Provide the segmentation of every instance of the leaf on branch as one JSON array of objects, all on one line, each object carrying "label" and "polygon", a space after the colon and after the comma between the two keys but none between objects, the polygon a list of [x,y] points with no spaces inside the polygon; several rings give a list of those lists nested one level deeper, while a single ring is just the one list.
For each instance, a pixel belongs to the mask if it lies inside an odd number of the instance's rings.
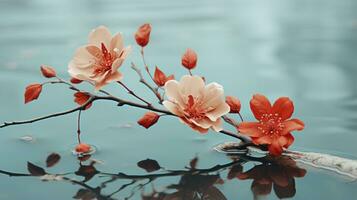
[{"label": "leaf on branch", "polygon": [[137,121],[138,124],[146,128],[147,129],[153,125],[158,121],[160,117],[161,116],[154,112],[147,112],[144,116]]},{"label": "leaf on branch", "polygon": [[42,176],[46,174],[45,170],[42,168],[38,166],[31,163],[32,162],[27,162],[27,168],[29,172],[32,176]]},{"label": "leaf on branch", "polygon": [[25,104],[37,99],[39,96],[42,90],[42,85],[37,83],[33,83],[35,84],[31,84],[26,87],[24,96],[25,100]]},{"label": "leaf on branch", "polygon": [[56,76],[56,72],[54,68],[50,66],[46,65],[43,65],[40,67],[42,75],[47,78],[51,78]]},{"label": "leaf on branch", "polygon": [[60,159],[61,158],[59,154],[55,153],[53,153],[49,155],[46,160],[46,166],[48,167],[52,167],[58,163]]},{"label": "leaf on branch", "polygon": [[166,76],[164,72],[163,72],[156,66],[154,74],[154,82],[160,87],[164,86],[166,82],[170,80],[174,80],[175,79],[174,75]]},{"label": "leaf on branch", "polygon": [[146,160],[139,161],[137,164],[137,166],[143,169],[148,172],[153,172],[158,170],[162,168],[161,167],[157,161],[155,160],[150,159],[146,159]]},{"label": "leaf on branch", "polygon": [[[77,104],[82,105],[83,105],[90,99],[90,95],[87,94],[82,92],[76,92],[74,95],[75,99],[74,100]],[[91,107],[92,103],[88,104],[85,108],[85,109],[89,109]]]}]

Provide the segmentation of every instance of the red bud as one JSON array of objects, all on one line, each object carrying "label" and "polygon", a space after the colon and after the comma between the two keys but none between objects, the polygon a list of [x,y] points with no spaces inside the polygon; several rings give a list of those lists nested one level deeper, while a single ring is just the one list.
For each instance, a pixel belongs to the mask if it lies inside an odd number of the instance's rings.
[{"label": "red bud", "polygon": [[194,50],[193,50],[189,48],[188,48],[184,54],[183,53],[182,60],[182,65],[186,68],[190,70],[196,67],[197,61],[197,55]]},{"label": "red bud", "polygon": [[75,148],[75,151],[78,153],[86,153],[90,151],[91,149],[90,145],[83,143],[78,144]]},{"label": "red bud", "polygon": [[150,37],[151,29],[151,25],[149,24],[143,24],[143,25],[139,27],[139,28],[135,34],[135,39],[138,45],[142,46],[140,47],[144,47],[148,44]]},{"label": "red bud", "polygon": [[43,76],[47,78],[51,78],[56,76],[56,72],[54,68],[50,66],[46,65],[42,65],[40,68]]},{"label": "red bud", "polygon": [[[74,100],[77,104],[82,105],[86,103],[90,98],[91,97],[87,94],[82,92],[76,92],[74,95],[75,99]],[[92,103],[91,103],[87,105],[85,109],[87,109],[91,107]]]},{"label": "red bud", "polygon": [[226,99],[226,103],[229,105],[230,109],[230,113],[239,113],[241,108],[241,104],[239,99],[235,97],[231,96],[227,96]]},{"label": "red bud", "polygon": [[155,69],[154,76],[154,80],[156,84],[160,87],[164,86],[167,81],[172,80],[174,79],[174,75],[171,75],[167,77],[157,66]]},{"label": "red bud", "polygon": [[137,123],[142,126],[146,128],[147,129],[153,125],[158,121],[160,116],[157,114],[153,112],[147,112],[143,117],[139,119]]},{"label": "red bud", "polygon": [[39,96],[42,90],[42,85],[37,83],[33,84],[31,84],[26,87],[24,96],[25,98],[25,104],[37,99]]},{"label": "red bud", "polygon": [[80,80],[75,78],[71,78],[70,82],[74,84],[78,84],[84,81],[82,80]]}]

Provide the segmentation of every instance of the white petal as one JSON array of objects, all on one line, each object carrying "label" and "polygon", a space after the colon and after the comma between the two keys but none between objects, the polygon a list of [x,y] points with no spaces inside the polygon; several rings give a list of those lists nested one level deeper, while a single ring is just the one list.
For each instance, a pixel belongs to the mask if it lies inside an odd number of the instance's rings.
[{"label": "white petal", "polygon": [[229,113],[230,109],[229,105],[224,102],[221,104],[213,110],[207,113],[206,114],[207,117],[211,119],[209,120],[215,121],[221,117],[222,116],[228,113]]},{"label": "white petal", "polygon": [[207,85],[204,90],[204,95],[203,99],[204,105],[202,105],[206,108],[212,107],[212,108],[216,107],[224,102],[225,102],[224,93],[223,87],[220,84],[216,83],[211,83]]},{"label": "white petal", "polygon": [[108,28],[104,26],[100,26],[91,31],[91,32],[88,37],[89,39],[89,44],[96,45],[94,46],[101,47],[101,43],[105,43],[104,44],[108,49],[109,47],[112,36],[111,38],[111,34]]},{"label": "white petal", "polygon": [[118,49],[116,50],[120,52],[123,48],[123,38],[121,34],[122,33],[118,33],[112,37],[110,43],[110,48],[109,46],[110,50]]},{"label": "white petal", "polygon": [[90,67],[96,62],[96,58],[91,54],[88,52],[86,48],[88,46],[82,46],[76,50],[72,60],[71,61],[71,65],[67,66],[70,68],[70,67],[79,68],[86,68]]},{"label": "white petal", "polygon": [[190,95],[192,95],[194,97],[199,98],[202,96],[205,85],[204,81],[203,81],[202,77],[198,76],[194,76],[186,75],[182,77],[180,81],[180,93],[186,98]]},{"label": "white petal", "polygon": [[178,116],[183,116],[183,114],[180,109],[177,105],[178,104],[173,103],[169,101],[163,101],[163,104],[165,108],[166,108],[172,113]]},{"label": "white petal", "polygon": [[185,104],[185,103],[182,98],[182,95],[179,90],[180,85],[178,84],[180,83],[175,80],[169,80],[171,81],[167,81],[164,87],[165,89],[165,93],[169,100],[176,103],[182,107],[183,108]]},{"label": "white petal", "polygon": [[218,132],[222,130],[223,130],[222,125],[222,121],[220,118],[218,119],[213,123],[212,128],[214,131]]}]

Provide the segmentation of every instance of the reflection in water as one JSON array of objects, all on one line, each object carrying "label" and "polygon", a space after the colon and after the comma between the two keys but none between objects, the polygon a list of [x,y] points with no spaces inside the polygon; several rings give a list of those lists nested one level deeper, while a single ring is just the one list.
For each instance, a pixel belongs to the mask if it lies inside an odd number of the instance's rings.
[{"label": "reflection in water", "polygon": [[[27,164],[28,173],[19,173],[0,170],[0,173],[12,177],[38,177],[43,181],[61,181],[70,183],[77,187],[81,186],[73,197],[74,199],[89,200],[95,199],[106,200],[114,199],[125,196],[125,199],[133,199],[134,195],[140,194],[142,200],[223,200],[227,199],[220,189],[220,185],[233,180],[240,180],[253,179],[251,187],[255,199],[263,195],[269,195],[273,187],[276,195],[280,198],[289,198],[294,196],[296,192],[294,177],[304,177],[307,170],[299,168],[291,158],[285,157],[273,158],[268,156],[260,158],[253,157],[246,155],[235,155],[230,162],[203,169],[197,168],[198,158],[196,157],[189,162],[189,166],[182,170],[172,170],[161,167],[157,160],[147,159],[137,162],[138,167],[145,170],[148,174],[141,174],[111,173],[99,171],[96,167],[97,161],[87,156],[78,158],[79,162],[79,167],[76,171],[63,174],[49,173],[47,169],[56,165],[60,162],[61,158],[59,154],[53,153],[46,158],[46,169],[29,162]],[[165,187],[155,188],[156,184],[159,180],[166,177],[179,177],[179,182],[175,179],[171,182],[167,183]],[[92,186],[87,182],[97,175],[105,179],[96,186]],[[129,181],[111,192],[103,189],[113,188],[111,185],[121,180]],[[249,163],[253,163],[257,164],[252,168],[244,172],[243,167]],[[225,181],[222,177],[228,177]]]}]

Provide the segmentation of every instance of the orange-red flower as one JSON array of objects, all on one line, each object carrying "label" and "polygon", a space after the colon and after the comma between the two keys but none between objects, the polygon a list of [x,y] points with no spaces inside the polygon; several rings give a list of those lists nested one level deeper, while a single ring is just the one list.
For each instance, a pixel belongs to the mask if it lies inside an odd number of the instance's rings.
[{"label": "orange-red flower", "polygon": [[110,32],[106,26],[100,26],[95,29],[89,34],[89,40],[88,44],[77,49],[73,58],[70,62],[68,66],[68,71],[71,76],[77,79],[82,80],[88,81],[94,84],[96,90],[98,90],[108,83],[121,80],[124,76],[117,70],[121,66],[128,55],[132,47],[124,47],[123,39],[120,33],[116,34],[113,36]]},{"label": "orange-red flower", "polygon": [[157,66],[155,69],[154,76],[154,80],[156,84],[160,87],[164,86],[166,82],[170,80],[174,80],[174,75],[172,75],[166,76],[164,72],[162,72]]},{"label": "orange-red flower", "polygon": [[138,45],[142,46],[140,47],[144,47],[148,44],[150,37],[151,29],[151,25],[149,24],[144,24],[142,25],[141,25],[135,34],[135,39]]},{"label": "orange-red flower", "polygon": [[273,106],[266,97],[259,94],[253,96],[250,102],[250,106],[253,113],[258,122],[243,122],[239,125],[238,130],[243,134],[251,137],[253,142],[258,145],[263,144],[268,145],[268,149],[271,154],[277,156],[282,154],[283,148],[287,148],[294,142],[294,138],[290,132],[297,130],[299,131],[304,129],[304,124],[301,120],[297,119],[288,119],[292,116],[294,109],[293,102],[287,97],[281,97],[274,102]]},{"label": "orange-red flower", "polygon": [[245,172],[238,174],[237,178],[241,180],[253,179],[251,189],[255,196],[262,196],[270,194],[273,187],[275,193],[280,199],[285,198],[290,198],[294,196],[296,192],[295,183],[295,178],[300,178],[306,176],[306,170],[298,167],[295,161],[290,158],[282,156],[277,160],[272,160],[272,162],[267,163],[254,166],[253,168]]}]

